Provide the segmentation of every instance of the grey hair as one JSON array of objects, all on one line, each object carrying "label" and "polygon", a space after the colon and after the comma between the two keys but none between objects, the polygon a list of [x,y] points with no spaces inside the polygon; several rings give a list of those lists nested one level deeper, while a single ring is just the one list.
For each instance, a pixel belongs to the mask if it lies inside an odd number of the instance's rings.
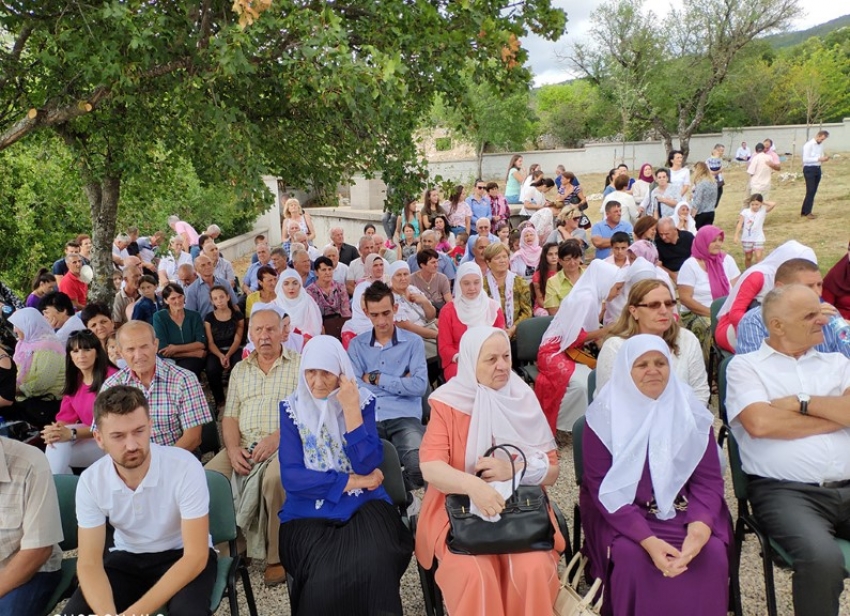
[{"label": "grey hair", "polygon": [[168,217],[167,221],[170,227],[171,226],[175,224],[180,221],[180,217],[175,215],[172,215]]}]

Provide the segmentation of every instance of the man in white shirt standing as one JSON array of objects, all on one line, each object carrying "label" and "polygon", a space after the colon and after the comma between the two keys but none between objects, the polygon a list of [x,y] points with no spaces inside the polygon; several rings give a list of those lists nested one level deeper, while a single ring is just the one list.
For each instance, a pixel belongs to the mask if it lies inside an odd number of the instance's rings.
[{"label": "man in white shirt standing", "polygon": [[822,175],[821,164],[829,159],[824,153],[822,143],[829,135],[828,131],[823,130],[818,132],[814,138],[810,140],[804,145],[802,153],[803,171],[806,187],[806,191],[801,210],[801,217],[809,219],[815,219],[816,215],[812,213],[815,197]]},{"label": "man in white shirt standing", "polygon": [[[210,598],[216,575],[216,557],[209,534],[209,494],[204,470],[193,454],[182,449],[150,443],[151,427],[147,401],[142,391],[134,387],[118,385],[104,390],[97,397],[94,408],[94,439],[107,454],[82,473],[76,495],[79,554],[77,572],[80,586],[64,609],[64,614],[152,614],[165,605],[171,614],[183,616],[208,616]],[[114,528],[114,548],[104,556],[107,517]]]},{"label": "man in white shirt standing", "polygon": [[839,615],[839,602],[845,576],[844,557],[834,538],[850,539],[850,361],[839,353],[822,353],[813,348],[824,341],[822,329],[827,320],[816,293],[804,285],[792,284],[774,288],[764,299],[762,313],[769,335],[756,352],[735,356],[728,368],[727,413],[732,432],[739,444],[743,470],[749,475],[749,496],[756,519],[794,562],[792,582],[795,616]]}]

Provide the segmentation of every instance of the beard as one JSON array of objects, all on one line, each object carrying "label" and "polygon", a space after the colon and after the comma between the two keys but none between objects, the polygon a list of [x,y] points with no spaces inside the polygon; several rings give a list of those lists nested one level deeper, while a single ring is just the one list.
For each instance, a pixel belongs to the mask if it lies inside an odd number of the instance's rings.
[{"label": "beard", "polygon": [[149,455],[149,450],[144,450],[140,449],[133,452],[124,453],[120,460],[114,460],[117,465],[126,469],[135,469],[142,465],[147,459]]}]

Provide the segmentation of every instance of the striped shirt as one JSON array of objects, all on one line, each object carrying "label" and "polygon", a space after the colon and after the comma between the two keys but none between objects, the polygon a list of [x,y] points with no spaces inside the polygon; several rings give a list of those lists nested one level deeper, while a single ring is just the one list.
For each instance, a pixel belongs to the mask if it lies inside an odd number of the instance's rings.
[{"label": "striped shirt", "polygon": [[132,372],[128,366],[106,380],[100,390],[117,385],[127,385],[136,387],[144,392],[149,405],[152,428],[151,440],[156,444],[172,446],[181,438],[185,430],[213,421],[206,398],[197,377],[191,372],[157,358],[155,371],[150,387],[146,387]]},{"label": "striped shirt", "polygon": [[300,369],[300,355],[289,349],[283,348],[281,356],[276,359],[266,375],[259,365],[257,351],[253,351],[249,356],[232,368],[226,400],[224,416],[238,419],[241,440],[241,446],[246,448],[280,428],[280,402],[294,392],[297,386]]}]

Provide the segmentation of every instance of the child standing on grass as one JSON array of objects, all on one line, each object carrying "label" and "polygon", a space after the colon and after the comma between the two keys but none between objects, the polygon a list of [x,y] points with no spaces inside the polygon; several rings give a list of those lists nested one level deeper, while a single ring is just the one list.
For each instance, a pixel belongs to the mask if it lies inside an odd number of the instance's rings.
[{"label": "child standing on grass", "polygon": [[735,244],[741,243],[745,258],[745,269],[751,266],[755,256],[755,263],[759,263],[763,259],[765,242],[764,225],[767,213],[771,212],[777,204],[771,201],[764,202],[761,193],[754,193],[749,200],[749,207],[742,210],[740,214],[735,233],[734,240]]}]

